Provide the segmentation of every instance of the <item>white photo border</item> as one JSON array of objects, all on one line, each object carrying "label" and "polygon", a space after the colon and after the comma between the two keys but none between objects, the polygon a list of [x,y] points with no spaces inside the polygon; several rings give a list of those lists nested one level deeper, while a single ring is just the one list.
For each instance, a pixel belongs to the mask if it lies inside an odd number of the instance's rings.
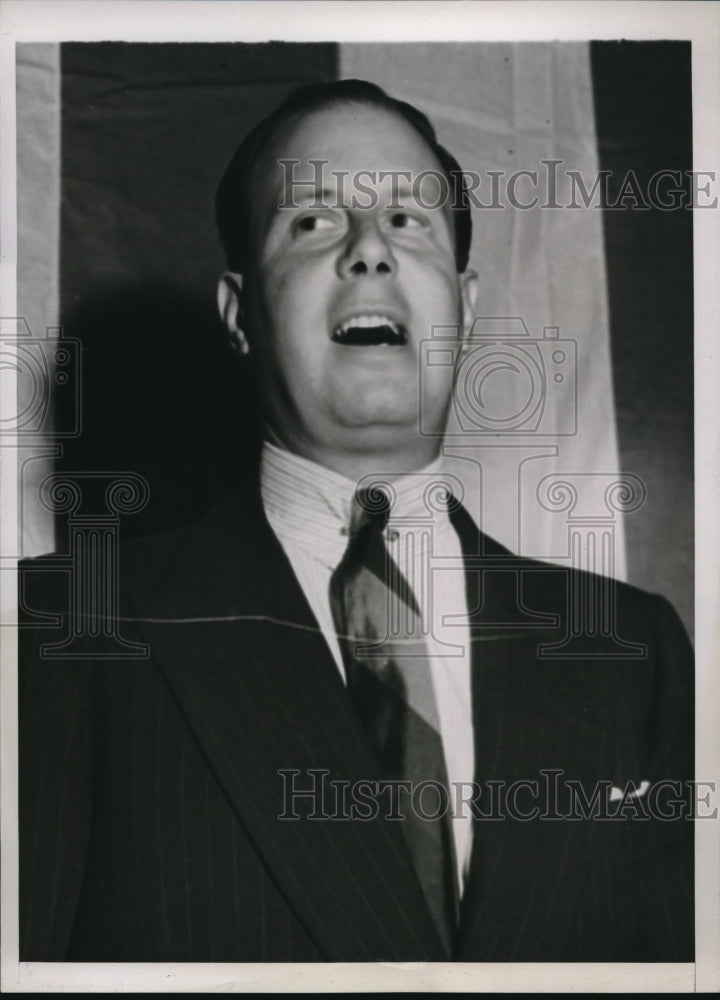
[{"label": "white photo border", "polygon": [[[78,0],[48,4],[42,0],[4,0],[0,9],[0,215],[2,242],[0,293],[3,317],[16,315],[16,271],[15,42],[113,41],[258,42],[272,40],[329,42],[450,41],[688,40],[692,43],[693,169],[716,169],[720,135],[720,4],[700,2],[551,2],[539,1],[413,2],[212,0]],[[18,963],[17,811],[17,661],[15,628],[0,628],[0,720],[3,752],[1,773],[2,915],[1,987],[4,992],[344,992],[349,991],[440,992],[714,992],[720,989],[720,838],[718,818],[696,824],[696,962],[692,964],[469,964],[248,964]],[[720,527],[720,415],[718,411],[720,300],[720,209],[694,212],[696,583],[697,714],[696,775],[708,781],[720,779],[720,727],[717,723],[720,679],[713,654],[720,652]],[[18,505],[14,448],[3,448],[0,518],[0,552],[16,551]],[[1,573],[0,604],[3,624],[13,619],[16,603],[14,573]],[[12,374],[0,371],[0,416],[14,412],[15,388]]]}]

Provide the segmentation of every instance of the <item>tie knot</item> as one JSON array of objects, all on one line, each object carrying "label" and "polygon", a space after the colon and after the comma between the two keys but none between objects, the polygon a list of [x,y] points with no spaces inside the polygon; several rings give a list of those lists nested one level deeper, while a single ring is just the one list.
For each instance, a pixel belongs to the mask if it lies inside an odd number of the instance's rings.
[{"label": "tie knot", "polygon": [[379,484],[358,489],[355,494],[355,501],[357,509],[356,528],[364,524],[371,524],[382,532],[387,524],[391,507],[391,499],[389,491]]}]

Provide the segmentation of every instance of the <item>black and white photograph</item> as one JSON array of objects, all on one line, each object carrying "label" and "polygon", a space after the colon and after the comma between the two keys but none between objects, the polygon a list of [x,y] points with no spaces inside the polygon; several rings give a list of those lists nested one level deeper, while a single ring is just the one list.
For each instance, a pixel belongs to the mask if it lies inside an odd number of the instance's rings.
[{"label": "black and white photograph", "polygon": [[85,2],[53,5],[9,0],[3,18],[1,414],[3,989],[10,992],[251,991],[719,990],[718,697],[718,569],[717,279],[720,205],[718,4]]}]

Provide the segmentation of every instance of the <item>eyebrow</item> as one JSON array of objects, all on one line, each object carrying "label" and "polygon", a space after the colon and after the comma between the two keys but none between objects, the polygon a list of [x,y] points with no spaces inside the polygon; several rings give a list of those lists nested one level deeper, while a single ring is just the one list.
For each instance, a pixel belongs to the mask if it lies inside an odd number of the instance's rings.
[{"label": "eyebrow", "polygon": [[[338,203],[337,199],[340,194],[344,201],[359,191],[351,184],[345,185],[345,177],[337,189],[330,189],[325,187],[294,193],[294,200],[292,204],[283,203],[277,207],[288,208],[305,206],[321,208],[342,208],[347,206]],[[397,185],[393,184],[389,189],[390,200],[387,207],[392,207],[409,199],[416,203],[421,204],[415,196],[413,185],[409,185],[405,180]],[[384,178],[380,183],[384,185],[388,178]],[[359,189],[365,195],[366,189]]]},{"label": "eyebrow", "polygon": [[[283,216],[288,211],[304,209],[317,210],[348,210],[354,207],[351,200],[360,191],[363,197],[369,192],[366,188],[356,189],[348,174],[343,171],[340,184],[334,189],[319,185],[313,186],[311,181],[296,181],[294,185],[302,190],[290,190],[286,187],[270,211],[269,219],[273,220]],[[376,182],[382,186],[388,201],[384,207],[392,211],[400,211],[408,208],[408,201],[424,210],[428,208],[416,196],[415,185],[408,183],[404,177],[393,177],[394,171],[388,171],[387,176]],[[447,206],[443,206],[443,209],[447,215]],[[391,186],[387,185],[388,180],[392,180]],[[373,171],[377,175],[382,171]]]}]

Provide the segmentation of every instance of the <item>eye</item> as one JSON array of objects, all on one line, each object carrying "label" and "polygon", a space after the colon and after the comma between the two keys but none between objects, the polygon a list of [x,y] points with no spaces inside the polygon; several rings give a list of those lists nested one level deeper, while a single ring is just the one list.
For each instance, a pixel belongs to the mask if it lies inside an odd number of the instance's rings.
[{"label": "eye", "polygon": [[301,217],[296,221],[294,227],[296,232],[304,233],[330,229],[333,225],[333,220],[327,216],[316,214],[309,214]]},{"label": "eye", "polygon": [[390,225],[396,229],[416,229],[422,227],[422,222],[417,218],[403,211],[393,213],[390,217]]}]

